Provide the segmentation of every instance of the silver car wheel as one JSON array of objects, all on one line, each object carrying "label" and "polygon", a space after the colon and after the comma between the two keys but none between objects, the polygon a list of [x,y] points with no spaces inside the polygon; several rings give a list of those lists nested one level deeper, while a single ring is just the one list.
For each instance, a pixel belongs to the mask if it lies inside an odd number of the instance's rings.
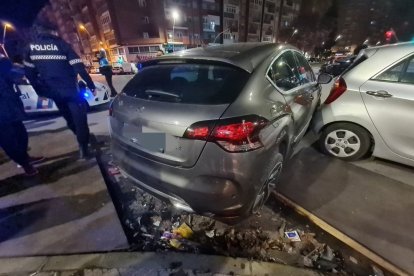
[{"label": "silver car wheel", "polygon": [[269,196],[271,191],[275,188],[281,175],[283,166],[283,161],[279,161],[274,167],[269,175],[268,179],[257,196],[254,205],[253,209],[253,213],[257,212],[266,202]]},{"label": "silver car wheel", "polygon": [[339,157],[349,157],[354,155],[360,150],[361,146],[361,142],[359,137],[353,132],[348,130],[342,129],[338,129],[331,132],[326,136],[325,141],[325,147],[328,152],[334,156]]}]

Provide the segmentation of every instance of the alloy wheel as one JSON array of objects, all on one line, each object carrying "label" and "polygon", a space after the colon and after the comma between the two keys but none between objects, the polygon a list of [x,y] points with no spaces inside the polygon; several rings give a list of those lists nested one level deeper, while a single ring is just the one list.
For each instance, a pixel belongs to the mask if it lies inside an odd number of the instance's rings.
[{"label": "alloy wheel", "polygon": [[353,132],[349,130],[341,129],[337,129],[327,134],[325,140],[325,147],[328,152],[334,156],[343,158],[352,156],[356,154],[360,150],[361,146],[361,142],[359,137]]}]

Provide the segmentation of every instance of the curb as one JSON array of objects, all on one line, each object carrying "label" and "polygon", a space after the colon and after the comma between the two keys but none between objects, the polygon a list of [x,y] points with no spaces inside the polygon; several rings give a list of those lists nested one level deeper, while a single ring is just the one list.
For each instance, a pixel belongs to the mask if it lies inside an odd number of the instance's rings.
[{"label": "curb", "polygon": [[250,261],[242,258],[233,258],[220,256],[198,255],[183,253],[160,253],[146,252],[142,253],[130,252],[118,253],[88,254],[57,256],[23,257],[5,258],[0,258],[0,275],[20,275],[23,273],[27,273],[31,275],[44,275],[47,273],[66,272],[70,272],[74,275],[82,269],[85,275],[109,275],[108,272],[112,275],[127,275],[170,275],[174,270],[181,269],[189,275],[278,275],[305,276],[313,276],[322,275],[317,272],[306,269],[293,267],[275,263]]},{"label": "curb", "polygon": [[409,274],[388,261],[368,248],[331,225],[325,221],[316,216],[312,213],[299,205],[287,197],[275,191],[274,194],[280,201],[293,208],[297,213],[306,217],[316,225],[348,246],[361,254],[373,262],[394,274],[404,276],[409,276]]}]

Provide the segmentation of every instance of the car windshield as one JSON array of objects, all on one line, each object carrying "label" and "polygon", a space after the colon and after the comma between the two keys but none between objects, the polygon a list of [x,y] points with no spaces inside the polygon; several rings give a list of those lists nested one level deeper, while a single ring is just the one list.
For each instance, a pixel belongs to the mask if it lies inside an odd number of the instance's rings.
[{"label": "car windshield", "polygon": [[140,71],[126,86],[123,91],[127,95],[133,97],[155,101],[167,101],[191,104],[224,104],[231,103],[237,97],[247,81],[249,76],[247,72],[237,68],[225,65],[188,63],[174,64],[158,64],[147,67]]}]

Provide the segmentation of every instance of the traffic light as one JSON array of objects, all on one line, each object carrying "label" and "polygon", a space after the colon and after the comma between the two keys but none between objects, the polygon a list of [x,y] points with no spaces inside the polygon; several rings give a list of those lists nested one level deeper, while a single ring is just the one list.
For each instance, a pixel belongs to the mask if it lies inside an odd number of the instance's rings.
[{"label": "traffic light", "polygon": [[387,31],[385,33],[385,38],[386,42],[390,42],[392,38],[393,34],[393,31],[391,30]]}]

